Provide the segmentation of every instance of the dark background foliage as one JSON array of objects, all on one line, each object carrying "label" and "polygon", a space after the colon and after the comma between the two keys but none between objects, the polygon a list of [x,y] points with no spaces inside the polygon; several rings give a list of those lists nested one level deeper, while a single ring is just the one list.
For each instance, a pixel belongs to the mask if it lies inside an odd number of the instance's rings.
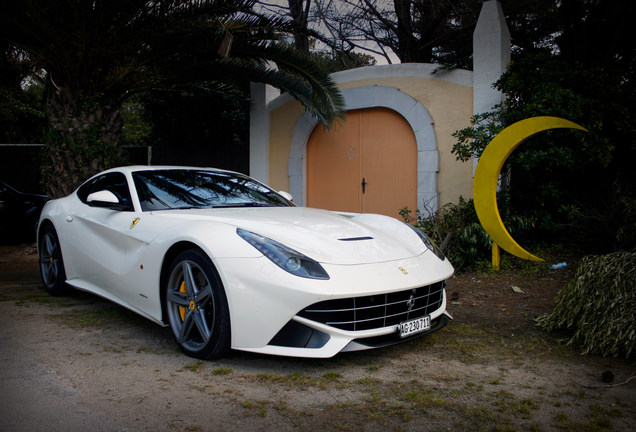
[{"label": "dark background foliage", "polygon": [[[107,162],[122,157],[136,163],[148,160],[140,146],[152,145],[152,162],[210,165],[248,172],[249,79],[275,82],[311,106],[311,94],[293,77],[301,71],[307,76],[375,63],[373,58],[360,53],[364,40],[374,42],[368,52],[378,55],[392,53],[404,61],[434,61],[445,67],[471,68],[472,33],[482,2],[470,0],[432,2],[423,0],[377,3],[352,0],[336,3],[330,0],[295,0],[268,17],[252,13],[259,3],[251,0],[218,0],[192,3],[180,0],[164,0],[147,10],[143,1],[110,2],[25,0],[4,2],[1,9],[0,122],[3,143],[60,143]],[[613,0],[501,0],[513,43],[513,61],[496,86],[508,95],[506,104],[478,119],[474,126],[457,132],[456,156],[467,160],[478,154],[500,128],[531,116],[554,115],[574,121],[589,129],[589,133],[560,130],[539,134],[522,145],[509,159],[507,212],[533,221],[537,241],[573,241],[593,252],[633,248],[636,243],[635,176],[632,167],[636,155],[635,120],[636,27],[630,22],[636,11],[636,3]],[[87,120],[114,108],[109,123],[63,135],[59,127],[47,132],[67,109]],[[90,20],[87,37],[80,40],[82,16]],[[267,59],[281,62],[279,72],[265,68]],[[64,90],[50,102],[56,86]],[[314,109],[325,112],[324,98]],[[26,13],[31,20],[14,20]]]},{"label": "dark background foliage", "polygon": [[513,211],[536,221],[535,238],[540,241],[559,241],[574,242],[586,251],[595,253],[634,249],[636,245],[636,175],[632,165],[636,159],[636,75],[636,33],[626,17],[634,14],[635,4],[614,1],[570,0],[551,6],[547,28],[558,29],[552,41],[545,46],[525,44],[513,54],[513,61],[495,86],[507,95],[507,101],[492,112],[473,118],[473,126],[457,132],[458,141],[453,150],[459,159],[466,160],[480,154],[493,136],[504,127],[522,119],[545,115],[561,117],[575,122],[588,129],[588,133],[565,130],[548,131],[531,137],[510,156],[507,167],[510,201]]}]

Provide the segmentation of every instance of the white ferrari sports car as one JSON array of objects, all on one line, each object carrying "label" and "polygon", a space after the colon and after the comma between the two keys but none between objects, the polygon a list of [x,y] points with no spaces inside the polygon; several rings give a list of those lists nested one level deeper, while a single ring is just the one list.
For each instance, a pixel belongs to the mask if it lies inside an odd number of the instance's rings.
[{"label": "white ferrari sports car", "polygon": [[242,174],[216,169],[179,167],[137,166],[107,170],[91,178],[67,197],[49,201],[43,209],[38,226],[39,265],[44,286],[53,295],[63,294],[71,287],[91,292],[117,303],[157,323],[171,327],[179,348],[189,356],[206,359],[222,356],[232,349],[286,356],[326,358],[344,351],[354,351],[389,345],[438,330],[451,319],[446,310],[445,280],[453,274],[453,267],[423,233],[393,218],[371,214],[340,213],[294,206],[288,193],[276,191]]}]

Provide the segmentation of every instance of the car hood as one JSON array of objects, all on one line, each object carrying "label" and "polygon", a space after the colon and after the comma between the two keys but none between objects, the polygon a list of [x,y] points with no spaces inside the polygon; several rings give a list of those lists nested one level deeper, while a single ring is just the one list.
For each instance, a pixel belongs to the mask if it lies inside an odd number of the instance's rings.
[{"label": "car hood", "polygon": [[[235,226],[275,240],[322,263],[339,264],[362,264],[404,259],[419,255],[426,251],[425,245],[413,231],[402,222],[386,216],[366,214],[341,214],[323,210],[300,207],[268,207],[264,208],[243,208],[209,209],[162,211],[153,213],[163,217],[189,220],[202,220]],[[237,241],[241,241],[237,235]]]}]

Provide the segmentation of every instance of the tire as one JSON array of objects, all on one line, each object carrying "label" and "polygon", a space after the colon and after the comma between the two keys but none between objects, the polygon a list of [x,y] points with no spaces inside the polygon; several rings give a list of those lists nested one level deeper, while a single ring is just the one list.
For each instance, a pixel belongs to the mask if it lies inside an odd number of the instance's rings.
[{"label": "tire", "polygon": [[39,237],[38,249],[40,273],[43,284],[47,292],[55,296],[67,295],[70,289],[66,282],[66,277],[61,249],[58,237],[54,226],[48,223],[43,229]]},{"label": "tire", "polygon": [[200,359],[209,359],[221,357],[230,351],[230,327],[229,310],[225,293],[220,277],[210,260],[203,252],[197,249],[193,249],[183,252],[175,258],[171,266],[168,281],[164,291],[164,297],[169,323],[177,344],[182,351],[189,356]]}]

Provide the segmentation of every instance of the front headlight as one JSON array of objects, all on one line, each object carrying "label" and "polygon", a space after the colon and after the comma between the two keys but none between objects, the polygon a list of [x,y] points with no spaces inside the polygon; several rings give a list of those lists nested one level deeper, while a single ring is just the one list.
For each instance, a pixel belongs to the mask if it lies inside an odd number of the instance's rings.
[{"label": "front headlight", "polygon": [[284,270],[296,276],[313,279],[329,280],[329,276],[321,265],[316,261],[274,240],[243,229],[237,228],[237,234],[275,264]]},{"label": "front headlight", "polygon": [[438,258],[444,261],[446,258],[442,251],[434,244],[424,232],[417,228],[411,225],[407,224],[411,229],[413,229],[424,243],[428,249],[432,251]]}]

